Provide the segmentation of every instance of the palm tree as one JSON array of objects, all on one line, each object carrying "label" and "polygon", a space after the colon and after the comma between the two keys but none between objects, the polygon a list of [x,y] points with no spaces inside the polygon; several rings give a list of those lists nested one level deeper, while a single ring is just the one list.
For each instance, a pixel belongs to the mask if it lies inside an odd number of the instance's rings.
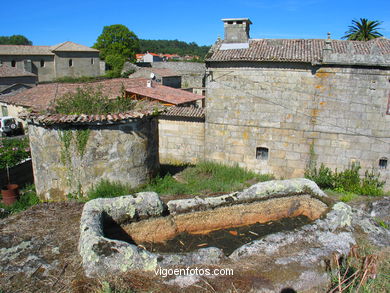
[{"label": "palm tree", "polygon": [[356,20],[352,20],[352,25],[349,26],[349,30],[345,33],[346,35],[342,37],[344,39],[362,41],[368,41],[375,38],[382,37],[383,35],[377,31],[382,28],[377,27],[383,22],[377,21],[371,21],[365,18],[360,18],[360,21]]}]

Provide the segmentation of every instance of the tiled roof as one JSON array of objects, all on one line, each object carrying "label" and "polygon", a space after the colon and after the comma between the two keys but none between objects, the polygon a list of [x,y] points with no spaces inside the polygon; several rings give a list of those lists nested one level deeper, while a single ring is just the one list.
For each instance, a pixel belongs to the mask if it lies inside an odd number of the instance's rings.
[{"label": "tiled roof", "polygon": [[0,55],[54,55],[53,51],[54,52],[58,51],[75,52],[75,51],[82,52],[99,52],[98,50],[82,45],[68,41],[52,46],[43,46],[21,45],[0,45]]},{"label": "tiled roof", "polygon": [[72,124],[107,124],[122,123],[134,119],[142,118],[146,116],[150,116],[154,115],[154,110],[144,110],[142,111],[132,111],[116,114],[94,115],[83,115],[85,114],[77,115],[51,114],[49,115],[32,114],[28,114],[22,118],[26,119],[29,123],[33,123],[49,125],[54,124],[65,124],[63,123]]},{"label": "tiled roof", "polygon": [[204,118],[205,116],[205,109],[203,108],[187,107],[183,107],[171,106],[173,107],[168,107],[166,111],[161,114],[161,116],[178,117],[187,117],[200,118]]},{"label": "tiled roof", "polygon": [[0,101],[29,108],[33,111],[40,112],[48,109],[55,99],[60,97],[69,92],[76,92],[77,88],[90,87],[101,87],[103,94],[111,98],[115,98],[121,94],[121,89],[126,87],[140,85],[141,83],[146,85],[146,79],[137,79],[119,78],[117,79],[110,79],[98,82],[84,83],[59,83],[39,84],[35,87],[16,94],[2,95],[0,97]]},{"label": "tiled roof", "polygon": [[[229,49],[221,50],[222,40],[211,49],[211,56],[205,60],[210,62],[217,61],[266,61],[281,62],[285,61],[292,62],[305,62],[316,63],[321,61],[323,57],[323,50],[325,43],[325,39],[251,39],[249,42],[249,48],[237,49]],[[378,38],[367,42],[355,41],[331,40],[332,53],[347,54],[358,54],[367,55],[373,53],[381,55],[386,55],[390,54],[390,40],[382,38]]]},{"label": "tiled roof", "polygon": [[0,45],[0,55],[54,55],[54,53],[50,51],[50,47],[48,46],[42,46],[22,45]]},{"label": "tiled roof", "polygon": [[132,93],[152,99],[171,104],[178,105],[199,100],[204,99],[204,96],[199,95],[186,91],[166,86],[153,82],[151,87],[146,87],[146,79],[143,85],[141,82],[139,85],[125,88],[128,93]]},{"label": "tiled roof", "polygon": [[50,47],[51,51],[56,52],[54,51],[72,52],[76,51],[83,52],[99,52],[99,50],[88,47],[83,45],[77,44],[73,42],[68,41]]},{"label": "tiled roof", "polygon": [[0,64],[0,78],[5,77],[17,77],[32,76],[36,76],[38,75],[22,70],[15,67],[11,67],[4,64]]}]

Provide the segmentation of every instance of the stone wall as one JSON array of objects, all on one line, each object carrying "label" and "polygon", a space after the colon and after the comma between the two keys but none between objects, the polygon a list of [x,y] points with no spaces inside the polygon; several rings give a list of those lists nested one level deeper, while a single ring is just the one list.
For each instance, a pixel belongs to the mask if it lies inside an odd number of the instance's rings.
[{"label": "stone wall", "polygon": [[159,154],[161,163],[196,163],[204,158],[204,121],[197,121],[193,119],[184,117],[180,119],[168,118],[159,118]]},{"label": "stone wall", "polygon": [[[74,77],[89,76],[100,76],[100,61],[98,52],[56,52],[55,61],[56,78],[68,76]],[[72,60],[72,66],[69,66],[69,60]]]},{"label": "stone wall", "polygon": [[[40,82],[45,81],[52,81],[55,77],[55,68],[54,55],[1,55],[0,60],[5,64],[12,67],[12,61],[16,61],[16,68],[21,70],[25,70],[25,60],[31,60],[31,72],[38,75],[38,79]],[[43,64],[40,62],[43,61]]]},{"label": "stone wall", "polygon": [[204,79],[206,68],[204,63],[188,62],[156,62],[151,64],[153,68],[166,68],[179,73],[181,77],[181,88],[204,87]]},{"label": "stone wall", "polygon": [[[29,133],[36,190],[40,198],[55,200],[64,199],[69,194],[81,196],[104,179],[130,185],[134,187],[147,182],[157,170],[159,164],[158,153],[158,137],[157,122],[155,118],[140,118],[122,123],[118,122],[102,125],[81,125],[77,126],[59,125],[42,125],[29,122]],[[84,148],[82,141],[86,139],[86,144]]]},{"label": "stone wall", "polygon": [[228,163],[235,163],[261,173],[272,173],[277,176],[286,178],[303,176],[305,169],[309,162],[315,160],[318,165],[322,163],[331,168],[341,170],[348,167],[352,162],[359,161],[363,171],[373,168],[380,172],[382,178],[387,180],[386,189],[390,189],[390,165],[386,168],[379,168],[379,160],[389,160],[390,146],[389,128],[390,124],[390,116],[386,114],[390,93],[390,70],[367,67],[350,67],[344,66],[314,67],[309,64],[267,63],[213,63],[209,70],[210,75],[207,86],[206,106],[205,153],[207,159]]},{"label": "stone wall", "polygon": [[[39,82],[46,81],[51,81],[57,78],[67,76],[77,77],[84,76],[100,76],[101,72],[99,54],[98,52],[56,52],[56,55],[1,55],[0,60],[5,64],[12,67],[12,61],[15,61],[17,69],[25,70],[25,60],[31,60],[31,72],[38,75]],[[69,59],[73,60],[73,66],[69,66]]]}]

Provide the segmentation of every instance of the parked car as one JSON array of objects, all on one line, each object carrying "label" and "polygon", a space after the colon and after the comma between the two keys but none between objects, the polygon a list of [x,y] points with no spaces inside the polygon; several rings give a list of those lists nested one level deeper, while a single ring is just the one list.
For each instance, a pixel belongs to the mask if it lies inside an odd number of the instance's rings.
[{"label": "parked car", "polygon": [[9,136],[19,134],[23,134],[23,129],[22,124],[17,122],[15,119],[16,118],[5,116],[7,117],[0,117],[0,136]]}]

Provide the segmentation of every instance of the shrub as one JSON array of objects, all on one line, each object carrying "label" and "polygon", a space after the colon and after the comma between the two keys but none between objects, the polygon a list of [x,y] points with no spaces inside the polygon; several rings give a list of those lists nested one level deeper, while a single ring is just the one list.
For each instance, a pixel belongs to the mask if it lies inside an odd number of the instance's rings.
[{"label": "shrub", "polygon": [[101,88],[85,87],[87,88],[78,88],[76,93],[68,93],[63,96],[55,102],[54,108],[54,112],[57,113],[69,115],[72,114],[101,114],[116,113],[128,111],[133,109],[135,105],[135,101],[129,99],[122,96],[115,99],[110,99],[102,94]]},{"label": "shrub", "polygon": [[[317,171],[316,167],[310,169],[305,172],[305,177],[314,181],[322,188],[329,188],[344,193],[352,193],[364,195],[377,196],[383,195],[383,187],[386,182],[379,179],[379,174],[374,172],[373,170],[369,171],[367,170],[363,178],[360,177],[359,172],[361,168],[359,164],[354,163],[348,168],[341,172],[333,172],[322,164]],[[352,200],[351,196],[347,196],[343,199],[347,199]]]},{"label": "shrub", "polygon": [[11,167],[16,165],[26,159],[30,158],[29,140],[26,138],[22,139],[0,139],[0,169],[3,169],[7,167]]},{"label": "shrub", "polygon": [[305,173],[305,177],[317,183],[318,186],[322,188],[329,188],[333,189],[335,187],[334,184],[334,178],[331,170],[323,164],[322,163],[318,171],[316,167],[308,169]]}]

